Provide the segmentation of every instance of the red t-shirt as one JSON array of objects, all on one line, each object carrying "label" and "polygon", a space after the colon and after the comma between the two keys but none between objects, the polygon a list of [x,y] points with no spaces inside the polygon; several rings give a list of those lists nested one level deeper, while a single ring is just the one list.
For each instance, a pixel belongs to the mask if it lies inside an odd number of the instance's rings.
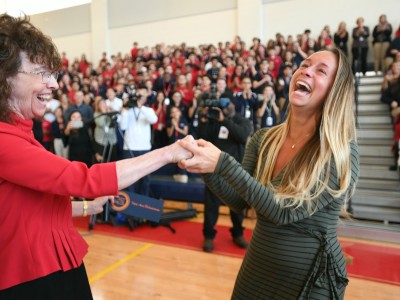
[{"label": "red t-shirt", "polygon": [[175,90],[181,92],[183,96],[182,100],[183,104],[184,104],[188,107],[190,107],[194,97],[194,93],[193,90],[187,87],[176,87]]},{"label": "red t-shirt", "polygon": [[0,290],[42,277],[57,271],[67,271],[80,266],[87,251],[88,246],[81,236],[74,227],[72,221],[72,208],[70,195],[81,197],[93,198],[103,195],[114,195],[118,194],[118,189],[115,163],[97,164],[88,169],[85,164],[78,162],[71,162],[46,151],[35,139],[32,132],[32,121],[14,117],[16,124],[11,124],[0,122],[0,152],[0,255]]}]

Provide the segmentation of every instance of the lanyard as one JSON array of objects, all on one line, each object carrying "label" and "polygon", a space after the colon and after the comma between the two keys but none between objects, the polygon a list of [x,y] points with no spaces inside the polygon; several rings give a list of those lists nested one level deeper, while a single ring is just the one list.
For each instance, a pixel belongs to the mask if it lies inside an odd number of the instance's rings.
[{"label": "lanyard", "polygon": [[164,94],[167,98],[171,89],[171,83],[168,84],[168,88],[166,88],[166,86],[165,81],[163,84],[163,88]]},{"label": "lanyard", "polygon": [[138,112],[138,114],[136,114],[136,107],[133,108],[133,113],[135,117],[136,122],[138,122],[141,112],[141,109],[139,108],[137,108]]},{"label": "lanyard", "polygon": [[262,78],[263,78],[269,74],[267,70],[267,73],[264,74],[261,70],[259,73],[261,77]]}]

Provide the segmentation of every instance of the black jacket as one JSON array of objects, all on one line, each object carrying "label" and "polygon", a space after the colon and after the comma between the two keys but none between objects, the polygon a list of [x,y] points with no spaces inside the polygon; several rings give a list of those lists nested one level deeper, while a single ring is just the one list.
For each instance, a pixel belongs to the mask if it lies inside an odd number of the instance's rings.
[{"label": "black jacket", "polygon": [[244,154],[244,151],[247,140],[250,135],[252,130],[252,126],[249,120],[236,113],[233,117],[225,117],[223,122],[220,123],[216,120],[209,119],[205,122],[200,122],[198,129],[198,137],[206,140],[212,143],[221,150],[231,155],[239,162],[241,162]]}]

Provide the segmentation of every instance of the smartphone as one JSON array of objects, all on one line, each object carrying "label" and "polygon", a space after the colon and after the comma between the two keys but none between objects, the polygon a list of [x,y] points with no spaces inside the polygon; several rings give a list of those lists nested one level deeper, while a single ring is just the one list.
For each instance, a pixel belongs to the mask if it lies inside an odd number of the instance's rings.
[{"label": "smartphone", "polygon": [[72,121],[71,126],[72,124],[72,128],[76,128],[76,129],[84,127],[83,126],[83,121],[79,120],[75,120],[77,121]]}]

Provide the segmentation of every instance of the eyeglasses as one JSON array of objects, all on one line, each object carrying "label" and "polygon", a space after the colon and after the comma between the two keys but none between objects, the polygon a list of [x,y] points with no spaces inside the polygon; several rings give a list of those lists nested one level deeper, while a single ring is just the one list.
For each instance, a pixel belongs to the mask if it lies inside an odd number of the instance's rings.
[{"label": "eyeglasses", "polygon": [[45,71],[39,72],[34,72],[18,71],[18,73],[28,74],[37,75],[41,75],[42,79],[42,83],[49,83],[52,76],[56,81],[58,78],[59,72],[49,72]]}]

